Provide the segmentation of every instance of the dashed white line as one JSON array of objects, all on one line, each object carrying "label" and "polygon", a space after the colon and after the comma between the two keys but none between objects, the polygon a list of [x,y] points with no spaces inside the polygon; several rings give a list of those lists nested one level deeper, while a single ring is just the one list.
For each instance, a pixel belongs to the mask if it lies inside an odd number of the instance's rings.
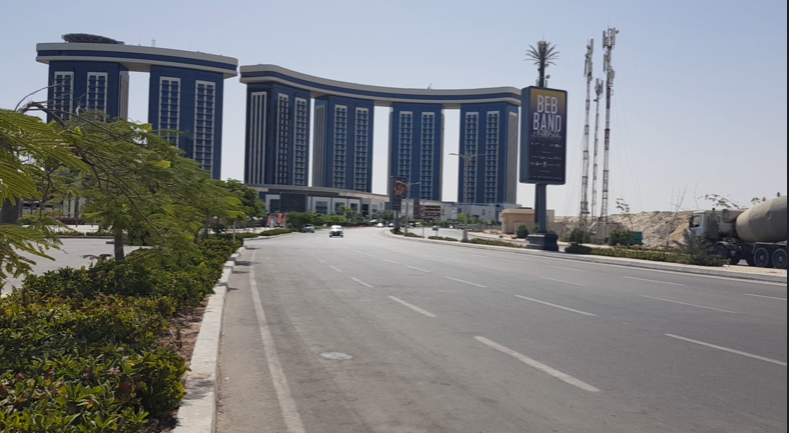
[{"label": "dashed white line", "polygon": [[384,261],[390,263],[397,264],[399,263],[391,260],[385,259],[381,259]]},{"label": "dashed white line", "polygon": [[329,266],[333,269],[338,272],[343,272],[340,269],[334,266]]},{"label": "dashed white line", "polygon": [[578,272],[586,272],[588,271],[577,269],[572,268],[557,266],[552,266],[550,267],[554,268],[573,271]]},{"label": "dashed white line", "polygon": [[493,267],[487,266],[480,266],[483,268],[500,271],[503,272],[510,272],[509,270],[500,268]]},{"label": "dashed white line", "polygon": [[666,336],[677,339],[721,350],[728,352],[737,354],[761,360],[779,365],[786,367],[787,363],[773,359],[736,350],[720,346],[691,339],[688,338],[670,334],[665,334]]},{"label": "dashed white line", "polygon": [[622,278],[642,281],[651,282],[664,284],[678,286],[686,286],[683,284],[675,283],[663,281],[647,279],[638,278],[634,277],[624,277]]},{"label": "dashed white line", "polygon": [[519,298],[546,305],[565,310],[588,316],[596,316],[595,314],[589,313],[582,311],[550,303],[519,295],[513,295]]},{"label": "dashed white line", "polygon": [[640,295],[643,297],[656,300],[684,305],[705,309],[729,313],[736,313],[733,311],[727,310],[710,307],[694,304],[677,301],[661,298],[653,297],[644,295]]},{"label": "dashed white line", "polygon": [[476,340],[500,352],[511,356],[526,364],[576,387],[589,392],[599,392],[599,389],[575,378],[550,367],[526,356],[515,351],[483,337],[477,336]]},{"label": "dashed white line", "polygon": [[486,286],[481,285],[463,280],[462,280],[447,276],[446,278],[456,281],[471,285],[478,287],[485,288]]},{"label": "dashed white line", "polygon": [[588,285],[579,283],[562,280],[544,277],[540,277],[540,278],[552,281],[565,283],[579,286],[588,287]]},{"label": "dashed white line", "polygon": [[750,296],[764,298],[779,300],[786,301],[788,300],[785,298],[776,297],[768,296],[753,294],[746,294],[744,295]]},{"label": "dashed white line", "polygon": [[327,263],[322,259],[318,258],[317,260],[321,262],[322,263]]},{"label": "dashed white line", "polygon": [[373,288],[373,286],[357,278],[353,277],[350,278],[355,281],[357,281],[356,282],[365,286],[369,288]]},{"label": "dashed white line", "polygon": [[389,298],[415,311],[428,317],[433,318],[437,317],[437,316],[425,310],[407,302],[393,296],[389,296]]},{"label": "dashed white line", "polygon": [[419,268],[412,266],[407,266],[408,268],[416,270],[427,273],[430,273],[430,271]]}]

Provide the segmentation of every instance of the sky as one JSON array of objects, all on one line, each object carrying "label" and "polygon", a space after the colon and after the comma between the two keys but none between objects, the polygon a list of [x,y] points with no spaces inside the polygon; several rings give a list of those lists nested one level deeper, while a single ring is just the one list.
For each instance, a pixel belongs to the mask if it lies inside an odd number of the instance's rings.
[{"label": "sky", "polygon": [[[567,185],[548,187],[548,207],[560,215],[578,215],[580,208],[585,95],[584,58],[588,41],[594,39],[594,76],[603,79],[601,35],[609,26],[619,30],[611,62],[616,72],[611,109],[609,214],[619,213],[615,202],[620,198],[633,212],[709,208],[703,196],[714,193],[747,207],[753,198],[786,195],[787,182],[787,1],[778,0],[668,0],[656,2],[625,0],[577,1],[487,0],[416,0],[180,1],[101,2],[77,0],[66,2],[3,0],[0,4],[0,16],[6,18],[0,29],[0,108],[14,108],[27,94],[47,85],[47,66],[35,61],[37,42],[61,42],[63,33],[86,33],[102,35],[136,45],[199,51],[238,58],[240,65],[269,64],[328,79],[388,87],[462,89],[509,86],[521,88],[535,84],[537,70],[524,54],[541,39],[556,45],[560,58],[548,70],[550,87],[568,91],[568,148]],[[245,112],[245,90],[238,77],[225,80],[222,178],[243,179]],[[448,153],[458,152],[459,111],[445,110],[443,201],[456,201],[458,161]],[[386,193],[388,108],[376,108],[373,193]],[[147,122],[148,74],[131,73],[129,120]],[[534,206],[534,185],[518,184],[518,204]],[[40,101],[46,98],[42,92],[30,99]],[[602,168],[602,131],[599,162]],[[594,103],[590,119],[594,130]]]}]

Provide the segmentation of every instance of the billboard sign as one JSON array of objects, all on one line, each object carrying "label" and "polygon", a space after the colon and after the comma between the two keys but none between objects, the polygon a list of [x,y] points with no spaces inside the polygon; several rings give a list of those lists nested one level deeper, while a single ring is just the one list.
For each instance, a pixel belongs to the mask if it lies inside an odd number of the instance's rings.
[{"label": "billboard sign", "polygon": [[528,87],[522,90],[522,108],[520,162],[520,183],[559,185],[566,184],[567,128],[567,92],[562,90],[534,87]]},{"label": "billboard sign", "polygon": [[407,186],[406,179],[402,177],[394,177],[393,180],[392,203],[392,210],[397,211],[402,210],[402,201],[407,195]]}]

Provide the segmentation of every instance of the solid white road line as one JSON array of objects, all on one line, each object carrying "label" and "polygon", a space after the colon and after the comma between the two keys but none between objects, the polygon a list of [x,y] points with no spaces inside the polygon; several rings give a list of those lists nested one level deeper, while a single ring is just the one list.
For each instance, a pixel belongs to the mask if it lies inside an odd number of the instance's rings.
[{"label": "solid white road line", "polygon": [[340,269],[334,266],[329,266],[333,269],[338,272],[343,272]]},{"label": "solid white road line", "polygon": [[369,288],[373,288],[373,286],[359,279],[352,277],[350,278],[355,281],[357,281],[356,282],[365,286]]},{"label": "solid white road line", "polygon": [[399,263],[391,260],[385,259],[381,259],[384,261],[390,263],[396,264]]},{"label": "solid white road line", "polygon": [[566,307],[534,299],[519,295],[513,295],[519,298],[546,305],[577,313],[589,316],[597,316],[594,314],[585,312]]},{"label": "solid white road line", "polygon": [[622,278],[629,279],[657,283],[670,285],[679,286],[685,286],[684,284],[680,284],[676,283],[661,281],[657,280],[645,279],[633,277],[624,277]]},{"label": "solid white road line", "polygon": [[[306,433],[304,426],[299,414],[280,361],[277,352],[271,332],[269,327],[258,291],[253,270],[249,274],[250,286],[254,303],[256,316],[259,326],[259,330],[263,343],[265,357],[267,361],[274,388],[279,402],[281,411],[286,427],[288,433]],[[256,253],[251,256],[253,262]]]},{"label": "solid white road line", "polygon": [[324,260],[319,258],[320,259],[316,259],[322,263],[326,263],[325,262]]},{"label": "solid white road line", "polygon": [[526,364],[576,387],[589,392],[599,392],[599,389],[575,378],[552,368],[495,342],[483,337],[477,336],[476,340],[498,351],[511,356]]},{"label": "solid white road line", "polygon": [[588,287],[588,285],[584,284],[567,281],[544,277],[540,277],[540,278],[557,282],[560,282],[575,285],[579,286]]},{"label": "solid white road line", "polygon": [[415,311],[428,317],[433,318],[437,317],[437,316],[427,311],[407,302],[393,296],[389,296],[389,298]]},{"label": "solid white road line", "polygon": [[407,266],[408,268],[416,270],[427,273],[430,273],[430,271],[429,271],[415,267],[411,266]]},{"label": "solid white road line", "polygon": [[474,283],[462,280],[447,276],[446,278],[456,281],[471,285],[478,287],[485,288],[486,286],[481,285]]},{"label": "solid white road line", "polygon": [[736,313],[732,311],[721,309],[694,304],[677,301],[660,298],[641,295],[643,297],[656,300],[660,300],[665,302],[669,302],[684,305],[691,306],[699,308],[706,309],[723,312],[730,313]]},{"label": "solid white road line", "polygon": [[550,267],[554,268],[573,271],[578,272],[586,272],[588,271],[577,269],[572,268],[557,266],[552,266]]},{"label": "solid white road line", "polygon": [[788,300],[785,298],[776,297],[768,296],[753,294],[746,294],[744,295],[750,296],[764,298],[779,300],[786,301]]},{"label": "solid white road line", "polygon": [[666,336],[677,339],[713,348],[757,359],[772,363],[786,367],[787,363],[773,359],[760,356],[720,346],[691,339],[675,335],[669,334],[665,334]]}]

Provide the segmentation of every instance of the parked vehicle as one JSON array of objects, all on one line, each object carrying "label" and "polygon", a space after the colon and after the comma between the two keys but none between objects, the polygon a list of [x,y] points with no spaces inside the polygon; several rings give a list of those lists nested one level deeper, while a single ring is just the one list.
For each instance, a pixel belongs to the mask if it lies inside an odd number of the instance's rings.
[{"label": "parked vehicle", "polygon": [[330,238],[335,236],[344,237],[344,234],[343,227],[339,225],[332,225],[330,229]]},{"label": "parked vehicle", "polygon": [[302,228],[302,232],[307,233],[315,233],[315,229],[314,225],[306,225]]},{"label": "parked vehicle", "polygon": [[785,196],[761,203],[748,210],[729,210],[729,209],[693,212],[690,222],[690,230],[694,235],[702,237],[711,243],[711,254],[730,260],[731,264],[736,264],[743,259],[752,267],[787,269],[787,200]]}]

